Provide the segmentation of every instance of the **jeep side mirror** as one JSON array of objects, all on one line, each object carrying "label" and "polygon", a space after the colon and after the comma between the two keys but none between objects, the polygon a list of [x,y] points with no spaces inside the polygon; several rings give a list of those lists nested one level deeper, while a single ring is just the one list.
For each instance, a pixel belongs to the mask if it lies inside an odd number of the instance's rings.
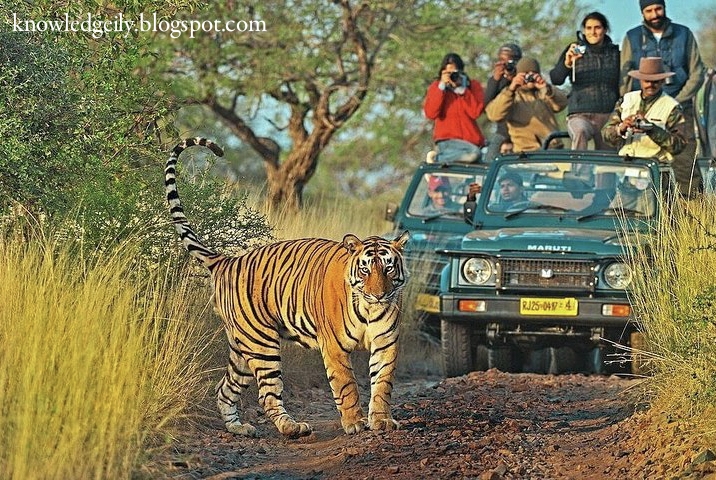
[{"label": "jeep side mirror", "polygon": [[386,205],[384,217],[386,221],[392,222],[395,220],[398,208],[397,204],[391,202]]}]

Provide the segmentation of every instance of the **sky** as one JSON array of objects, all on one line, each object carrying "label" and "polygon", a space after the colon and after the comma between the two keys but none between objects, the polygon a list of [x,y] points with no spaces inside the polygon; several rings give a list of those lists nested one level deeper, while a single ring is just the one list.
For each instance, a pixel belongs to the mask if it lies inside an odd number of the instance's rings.
[{"label": "sky", "polygon": [[[610,36],[615,43],[620,45],[627,31],[631,28],[641,23],[642,19],[638,0],[584,0],[580,2],[589,6],[605,15],[611,24]],[[701,27],[697,16],[707,8],[716,9],[716,0],[666,0],[666,15],[675,22],[683,24],[695,32]],[[580,17],[577,21],[576,27],[579,27]]]}]

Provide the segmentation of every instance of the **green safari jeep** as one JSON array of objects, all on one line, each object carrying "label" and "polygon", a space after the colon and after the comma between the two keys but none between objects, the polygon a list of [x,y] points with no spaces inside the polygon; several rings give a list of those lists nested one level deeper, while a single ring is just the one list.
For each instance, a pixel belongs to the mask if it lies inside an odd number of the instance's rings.
[{"label": "green safari jeep", "polygon": [[[420,285],[420,293],[417,294],[415,308],[423,317],[425,328],[435,339],[439,338],[439,300],[438,295],[440,274],[448,259],[436,253],[436,250],[457,246],[467,232],[472,231],[472,226],[465,222],[463,213],[469,187],[473,183],[482,184],[488,167],[485,163],[438,163],[424,162],[417,167],[399,205],[395,204],[388,204],[385,211],[385,219],[393,223],[393,231],[385,236],[392,238],[396,232],[410,231],[411,239],[406,246],[405,256],[408,268],[411,273],[411,282]],[[439,206],[434,201],[434,197],[438,197]]]},{"label": "green safari jeep", "polygon": [[491,163],[477,203],[465,205],[466,219],[473,223],[474,230],[466,234],[458,244],[440,250],[449,262],[441,274],[438,298],[444,372],[449,377],[494,367],[504,371],[559,373],[574,371],[604,372],[623,369],[624,362],[610,362],[616,349],[613,342],[628,346],[636,329],[627,295],[633,274],[623,260],[626,236],[635,231],[650,231],[674,198],[675,182],[671,167],[651,159],[625,158],[611,152],[556,150],[544,150],[505,156]]}]

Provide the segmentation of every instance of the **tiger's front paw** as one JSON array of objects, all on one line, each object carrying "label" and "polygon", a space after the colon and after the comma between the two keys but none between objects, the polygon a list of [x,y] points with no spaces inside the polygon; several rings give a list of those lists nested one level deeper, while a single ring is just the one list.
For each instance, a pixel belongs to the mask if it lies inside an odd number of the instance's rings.
[{"label": "tiger's front paw", "polygon": [[352,435],[360,432],[366,429],[368,425],[368,419],[364,417],[355,422],[345,423],[342,425],[344,430],[346,434]]},{"label": "tiger's front paw", "polygon": [[280,433],[287,437],[292,438],[296,438],[309,435],[312,433],[312,427],[308,423],[291,421],[292,422],[286,422],[280,425],[279,429]]},{"label": "tiger's front paw", "polygon": [[395,420],[389,416],[370,416],[369,427],[372,430],[396,430],[400,428],[400,424]]},{"label": "tiger's front paw", "polygon": [[258,437],[256,428],[251,425],[247,423],[243,423],[236,421],[231,422],[226,422],[225,425],[228,432],[248,437]]}]

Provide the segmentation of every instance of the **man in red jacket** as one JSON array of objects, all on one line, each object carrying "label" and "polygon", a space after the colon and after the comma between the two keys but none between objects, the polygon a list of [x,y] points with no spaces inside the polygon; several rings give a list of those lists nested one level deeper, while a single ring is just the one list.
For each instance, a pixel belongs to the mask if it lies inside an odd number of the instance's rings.
[{"label": "man in red jacket", "polygon": [[482,114],[485,106],[483,88],[479,82],[468,77],[464,70],[464,63],[460,56],[454,53],[449,53],[443,58],[437,79],[428,87],[424,105],[424,112],[427,118],[434,120],[433,139],[436,145],[437,161],[444,162],[471,162],[479,160],[481,149],[485,143],[485,139],[476,122],[477,118]]}]

